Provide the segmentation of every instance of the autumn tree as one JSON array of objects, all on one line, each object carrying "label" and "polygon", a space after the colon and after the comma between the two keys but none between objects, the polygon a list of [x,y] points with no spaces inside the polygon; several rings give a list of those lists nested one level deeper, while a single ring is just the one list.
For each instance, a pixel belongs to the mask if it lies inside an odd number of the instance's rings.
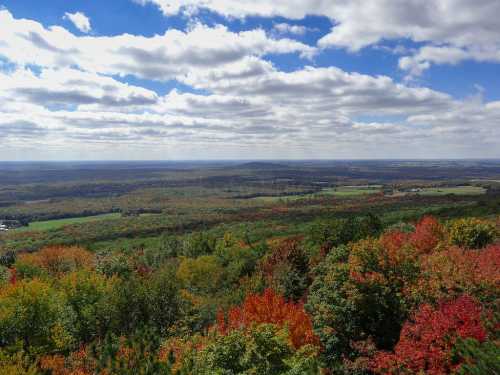
[{"label": "autumn tree", "polygon": [[454,301],[442,301],[437,308],[426,304],[421,306],[412,319],[405,323],[402,329],[399,341],[394,349],[394,352],[380,352],[375,356],[372,367],[373,371],[380,374],[402,374],[400,373],[439,375],[453,372],[460,368],[462,360],[454,355],[453,349],[457,339],[471,338],[483,343],[488,336],[482,321],[482,308],[475,300],[465,294]]}]

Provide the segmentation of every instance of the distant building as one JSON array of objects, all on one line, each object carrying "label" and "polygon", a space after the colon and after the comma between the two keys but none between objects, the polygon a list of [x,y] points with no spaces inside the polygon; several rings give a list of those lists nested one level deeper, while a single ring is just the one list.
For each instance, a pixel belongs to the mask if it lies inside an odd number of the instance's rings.
[{"label": "distant building", "polygon": [[7,226],[3,224],[0,224],[0,232],[4,232],[9,230]]}]

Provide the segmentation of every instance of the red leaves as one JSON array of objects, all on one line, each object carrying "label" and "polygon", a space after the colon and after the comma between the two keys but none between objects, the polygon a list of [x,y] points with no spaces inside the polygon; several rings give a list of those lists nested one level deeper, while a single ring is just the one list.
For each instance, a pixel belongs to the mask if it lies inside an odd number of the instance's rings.
[{"label": "red leaves", "polygon": [[443,227],[436,218],[430,216],[426,216],[421,219],[421,221],[416,225],[414,233],[412,233],[410,240],[411,243],[414,248],[421,253],[428,253],[435,249],[441,240],[443,240],[445,236],[445,232]]},{"label": "red leaves", "polygon": [[217,328],[221,334],[225,334],[229,331],[235,329],[247,328],[255,324],[261,324],[263,323],[274,324],[280,327],[287,327],[290,337],[292,343],[295,348],[299,348],[307,344],[318,344],[318,339],[313,332],[312,325],[310,318],[304,309],[301,303],[286,302],[284,298],[278,295],[271,289],[266,289],[262,295],[248,295],[241,306],[233,308],[228,312],[226,321],[220,311],[217,317]]},{"label": "red leaves", "polygon": [[10,273],[9,282],[11,285],[15,285],[17,281],[17,270],[15,268],[11,268],[13,269],[10,269]]},{"label": "red leaves", "polygon": [[469,296],[465,295],[453,301],[441,303],[436,310],[429,305],[422,305],[412,321],[406,322],[401,331],[400,340],[395,348],[394,353],[380,352],[374,357],[373,371],[380,374],[400,374],[403,367],[413,373],[440,374],[449,373],[460,366],[460,363],[452,363],[452,350],[457,338],[473,338],[481,342],[486,339],[486,333],[481,320],[482,309],[478,303]]}]

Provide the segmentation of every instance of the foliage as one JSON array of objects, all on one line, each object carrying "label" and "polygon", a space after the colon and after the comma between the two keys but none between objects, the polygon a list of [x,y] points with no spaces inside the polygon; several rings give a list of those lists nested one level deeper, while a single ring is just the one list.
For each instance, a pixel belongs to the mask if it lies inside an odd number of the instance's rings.
[{"label": "foliage", "polygon": [[308,345],[297,351],[291,346],[286,331],[270,324],[259,324],[244,330],[236,329],[224,335],[219,335],[193,358],[190,373],[201,374],[267,374],[272,375],[297,374],[319,374],[319,365],[317,359],[317,349]]},{"label": "foliage", "polygon": [[30,358],[24,355],[22,351],[20,351],[14,354],[10,354],[4,351],[0,350],[0,373],[3,375],[38,375],[39,373],[37,370],[36,363],[30,360]]},{"label": "foliage", "polygon": [[297,301],[303,297],[310,283],[309,266],[309,260],[301,244],[298,239],[287,239],[282,241],[275,247],[270,255],[262,261],[261,269],[268,281],[268,285],[281,294],[287,299],[291,299]]},{"label": "foliage", "polygon": [[450,228],[450,240],[452,244],[468,249],[476,249],[485,247],[492,242],[495,238],[496,233],[494,224],[487,221],[475,218],[462,218],[451,223]]},{"label": "foliage", "polygon": [[480,342],[474,339],[469,338],[464,340],[458,340],[455,346],[459,356],[463,359],[464,364],[458,369],[458,374],[463,375],[471,375],[496,374],[500,373],[500,346],[498,342],[492,341]]},{"label": "foliage", "polygon": [[471,251],[453,247],[428,255],[421,260],[422,270],[422,275],[415,288],[414,292],[419,300],[437,301],[444,298],[456,296],[465,293],[475,296],[485,302],[492,302],[500,297],[498,286],[500,282],[500,244],[489,246],[483,249]]},{"label": "foliage", "polygon": [[16,268],[29,267],[38,268],[51,275],[55,276],[82,268],[91,269],[94,265],[94,255],[83,248],[75,247],[51,246],[52,247],[47,247],[35,253],[19,255],[15,265]]},{"label": "foliage", "polygon": [[75,317],[74,326],[75,336],[79,342],[89,342],[105,335],[112,325],[112,319],[116,316],[116,312],[110,304],[109,296],[113,293],[117,280],[113,278],[109,279],[102,275],[88,270],[81,270],[66,275],[58,282],[58,286],[64,293],[67,302],[73,312]]},{"label": "foliage", "polygon": [[23,280],[0,289],[0,346],[15,346],[19,345],[30,353],[39,353],[63,351],[73,347],[75,343],[74,338],[74,314],[68,305],[64,294],[54,289],[51,285],[39,280]]},{"label": "foliage", "polygon": [[232,330],[251,327],[256,324],[260,324],[265,323],[274,324],[281,328],[286,327],[289,332],[289,337],[293,346],[299,348],[305,345],[314,345],[318,344],[318,339],[313,332],[311,320],[305,311],[301,303],[287,302],[282,296],[278,295],[271,289],[266,289],[262,295],[249,295],[245,300],[241,306],[232,308],[227,314],[227,321],[221,311],[218,315],[217,324],[217,328],[220,333],[226,334]]},{"label": "foliage", "polygon": [[307,307],[313,319],[315,331],[318,335],[324,348],[324,356],[330,367],[343,361],[352,359],[360,354],[353,343],[365,341],[371,337],[378,348],[391,348],[396,343],[402,323],[406,318],[409,309],[401,296],[406,287],[417,278],[419,270],[415,263],[416,254],[411,247],[387,246],[387,235],[378,240],[370,239],[361,241],[348,247],[340,247],[331,252],[315,271],[316,277],[310,289]]},{"label": "foliage", "polygon": [[204,255],[195,259],[189,258],[182,259],[177,270],[177,278],[185,288],[194,293],[205,293],[216,292],[221,286],[223,279],[224,270],[216,257],[212,255]]},{"label": "foliage", "polygon": [[6,251],[6,252],[0,255],[0,265],[6,267],[10,267],[15,263],[16,259],[16,253],[13,251]]},{"label": "foliage", "polygon": [[399,342],[394,349],[394,353],[380,352],[376,355],[373,364],[373,369],[376,373],[385,374],[395,374],[406,373],[418,374],[422,372],[435,375],[453,372],[460,367],[462,359],[453,357],[453,348],[458,338],[472,338],[482,342],[486,340],[487,334],[482,321],[482,307],[469,296],[465,295],[453,301],[441,302],[437,308],[427,305],[422,305],[414,317],[403,326]]},{"label": "foliage", "polygon": [[336,219],[325,221],[317,221],[309,228],[308,241],[315,245],[330,249],[334,247],[364,238],[380,234],[383,227],[380,218],[371,213],[365,216],[350,217],[347,219]]}]

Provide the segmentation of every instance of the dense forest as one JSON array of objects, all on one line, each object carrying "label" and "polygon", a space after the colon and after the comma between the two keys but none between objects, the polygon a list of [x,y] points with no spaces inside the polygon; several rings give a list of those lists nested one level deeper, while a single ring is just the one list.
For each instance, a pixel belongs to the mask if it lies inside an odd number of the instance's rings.
[{"label": "dense forest", "polygon": [[[17,198],[16,191],[33,193],[33,181],[1,186],[0,192],[11,191],[16,198],[0,209],[4,221],[24,219],[28,222],[0,234],[0,374],[82,375],[105,374],[500,374],[499,323],[500,271],[500,198],[496,192],[496,179],[487,169],[481,181],[450,179],[417,179],[397,178],[370,180],[366,176],[335,180],[327,174],[310,182],[282,174],[291,167],[256,163],[238,171],[234,166],[168,171],[169,186],[146,187],[131,177],[126,189],[96,196],[81,195],[77,186],[87,185],[90,181],[42,181],[43,192],[56,183],[61,189],[70,185],[76,192],[36,201]],[[151,181],[148,176],[141,172],[140,181]],[[234,176],[232,185],[226,185],[228,175]],[[318,189],[316,181],[329,182]]]}]

